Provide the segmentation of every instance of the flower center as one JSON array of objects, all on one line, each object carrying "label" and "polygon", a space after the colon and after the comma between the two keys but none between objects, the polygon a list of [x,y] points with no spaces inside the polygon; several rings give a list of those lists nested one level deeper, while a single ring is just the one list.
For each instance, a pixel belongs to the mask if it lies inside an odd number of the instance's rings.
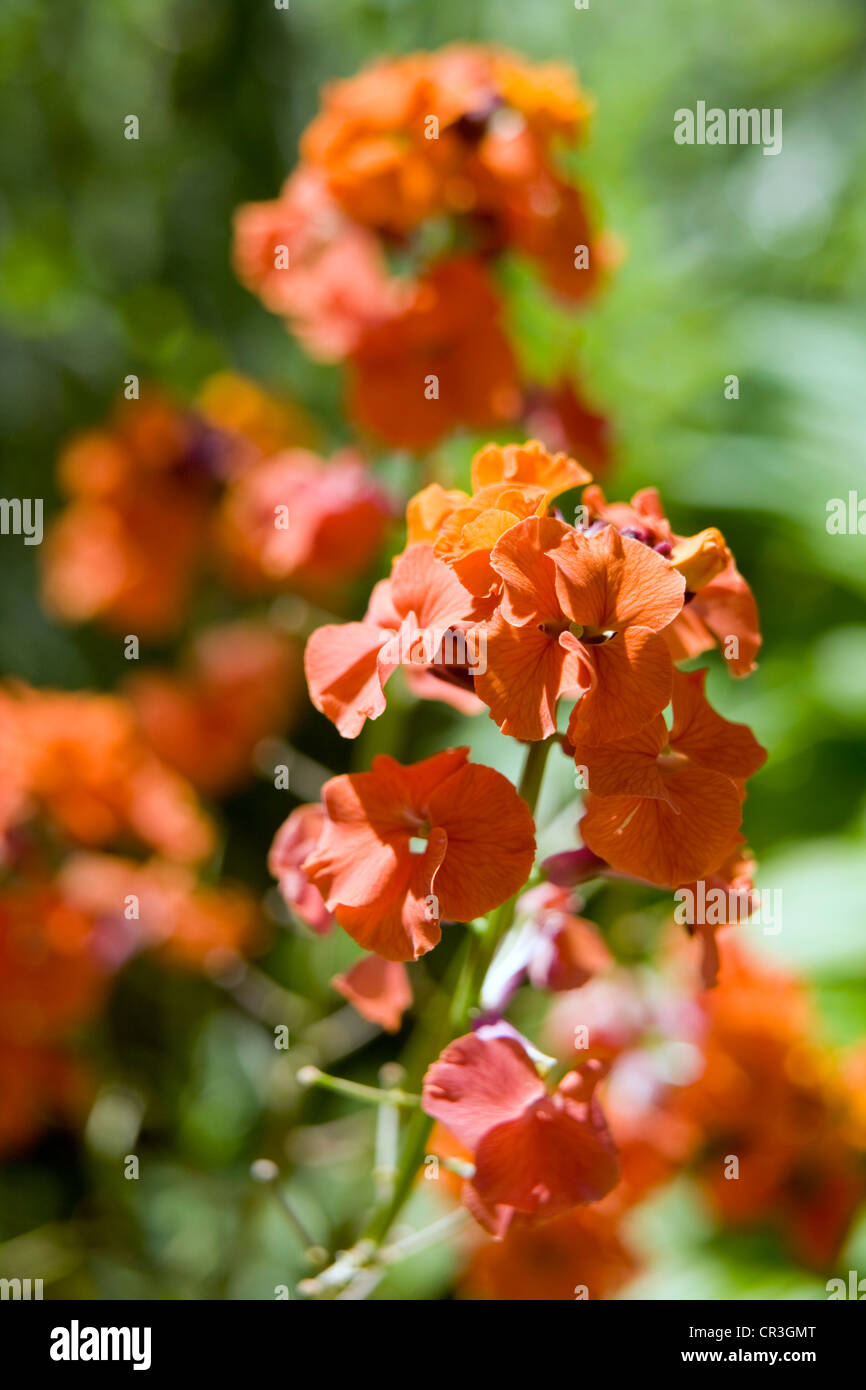
[{"label": "flower center", "polygon": [[410,836],[409,845],[410,854],[423,855],[426,853],[431,827],[429,820],[415,823],[412,827],[414,833]]}]

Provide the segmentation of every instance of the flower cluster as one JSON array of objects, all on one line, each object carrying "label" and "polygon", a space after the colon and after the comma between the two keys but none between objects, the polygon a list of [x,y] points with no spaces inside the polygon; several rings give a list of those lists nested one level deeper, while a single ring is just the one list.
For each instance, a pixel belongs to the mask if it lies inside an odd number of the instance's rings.
[{"label": "flower cluster", "polygon": [[75,437],[65,448],[58,464],[59,484],[70,501],[45,538],[43,598],[50,613],[70,622],[99,621],[113,630],[159,640],[175,634],[190,609],[198,584],[216,577],[240,593],[273,593],[287,588],[331,601],[369,567],[384,539],[391,514],[390,501],[356,452],[345,452],[328,463],[310,450],[313,426],[303,413],[231,373],[209,378],[192,408],[182,408],[149,387],[120,402],[109,425]]},{"label": "flower cluster", "polygon": [[321,110],[301,137],[300,163],[274,201],[245,205],[236,215],[235,264],[240,280],[286,323],[314,358],[348,363],[348,409],[355,423],[388,442],[422,451],[457,427],[484,428],[530,416],[559,443],[573,433],[603,458],[603,421],[585,407],[567,379],[542,389],[524,378],[496,280],[496,265],[507,250],[528,259],[554,294],[573,304],[590,296],[604,275],[612,251],[595,232],[585,196],[564,174],[562,150],[584,136],[591,108],[568,68],[555,64],[533,66],[515,54],[490,48],[455,45],[439,51],[388,59],[325,89]]},{"label": "flower cluster", "polygon": [[[595,1055],[548,1090],[532,1047],[502,1016],[523,981],[549,991],[573,990],[610,966],[610,953],[573,895],[577,884],[610,874],[673,890],[713,876],[751,891],[741,828],[745,783],[766,757],[751,731],[714,712],[704,693],[706,670],[682,671],[677,663],[719,644],[734,675],[751,670],[759,641],[752,598],[718,529],[683,538],[672,531],[654,491],[640,494],[629,504],[608,504],[580,462],[532,442],[480,449],[472,463],[470,493],[431,484],[407,504],[407,546],[375,589],[362,621],[317,628],[306,645],[305,664],[312,702],[350,739],[385,710],[387,682],[403,667],[415,696],[446,699],[465,712],[486,710],[502,733],[527,745],[529,765],[554,744],[576,763],[575,782],[584,792],[580,850],[563,849],[541,866],[549,881],[530,888],[535,848],[533,779],[525,775],[519,792],[497,771],[467,762],[467,748],[451,749],[407,767],[380,755],[369,771],[334,778],[324,786],[321,804],[297,809],[278,834],[270,861],[288,903],[318,932],[336,922],[373,955],[337,984],[363,1014],[395,1027],[413,995],[403,962],[416,961],[440,943],[442,922],[473,922],[489,913],[476,977],[475,1030],[448,1044],[425,1076],[423,1108],[455,1137],[471,1162],[463,1199],[480,1222],[500,1239],[513,1224],[561,1217],[577,1205],[602,1199],[620,1182],[614,1143],[594,1092],[610,1059]],[[703,930],[707,983],[715,962],[714,930]],[[570,523],[561,504],[585,487]]]},{"label": "flower cluster", "polygon": [[130,957],[147,950],[180,967],[199,971],[252,945],[261,927],[255,900],[242,888],[207,886],[200,873],[216,844],[216,829],[189,783],[154,754],[128,703],[116,696],[37,690],[11,683],[0,690],[0,752],[5,772],[0,813],[0,1073],[6,1079],[0,1147],[16,1148],[31,1138],[50,1113],[76,1118],[91,1088],[71,1036],[103,1007],[114,975]]}]

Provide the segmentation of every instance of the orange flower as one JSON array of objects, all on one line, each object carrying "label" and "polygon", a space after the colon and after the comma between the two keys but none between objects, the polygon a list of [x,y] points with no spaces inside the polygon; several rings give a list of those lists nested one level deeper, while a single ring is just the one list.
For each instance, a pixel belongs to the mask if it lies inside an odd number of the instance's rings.
[{"label": "orange flower", "polygon": [[306,594],[325,599],[335,596],[372,564],[384,540],[391,509],[388,498],[357,452],[344,449],[327,462],[307,450],[293,449],[258,461],[232,481],[223,499],[219,523],[219,540],[234,578],[257,590],[287,585]]},{"label": "orange flower", "polygon": [[576,1208],[542,1224],[514,1220],[501,1241],[491,1241],[474,1252],[459,1285],[465,1297],[501,1301],[574,1301],[578,1296],[600,1301],[611,1297],[638,1272],[637,1259],[624,1243],[618,1214],[605,1203]]},{"label": "orange flower", "polygon": [[576,765],[586,767],[589,793],[579,829],[586,845],[617,870],[652,883],[674,887],[716,872],[736,847],[742,814],[742,783],[764,763],[767,754],[746,726],[726,721],[711,708],[703,693],[706,670],[673,675],[673,723],[669,733],[661,716],[630,737],[596,744],[578,739],[574,744]]},{"label": "orange flower", "polygon": [[92,848],[130,837],[169,857],[191,861],[204,858],[213,846],[213,828],[188,784],[156,758],[137,727],[130,707],[121,699],[105,695],[32,690],[16,685],[0,704],[0,747],[18,748],[14,760],[16,788],[14,797],[7,794],[3,829],[25,822],[35,815],[44,816],[72,841]]},{"label": "orange flower", "polygon": [[[68,858],[57,879],[66,901],[98,923],[96,937],[102,956],[118,965],[128,956],[143,950],[154,950],[173,964],[199,971],[258,944],[261,922],[255,900],[244,890],[223,884],[216,888],[200,884],[189,867],[154,858],[142,864],[116,855],[75,853]],[[135,903],[135,917],[127,915],[131,898]]]},{"label": "orange flower", "polygon": [[472,1213],[492,1234],[502,1237],[516,1215],[553,1217],[583,1202],[598,1200],[616,1184],[618,1173],[615,1152],[593,1090],[602,1070],[594,1061],[564,1077],[554,1093],[550,1094],[523,1046],[513,1038],[473,1033],[451,1042],[425,1075],[422,1104],[427,1114],[443,1123],[474,1156],[475,1172],[464,1188],[464,1200]]},{"label": "orange flower", "polygon": [[[435,559],[430,545],[414,545],[395,560],[390,580],[376,585],[367,614],[362,622],[323,626],[310,635],[305,654],[305,667],[310,695],[315,706],[333,722],[344,737],[356,738],[367,718],[378,718],[385,708],[384,685],[398,666],[407,661],[415,672],[440,669],[443,641],[447,633],[465,630],[471,620],[472,598],[445,564]],[[422,693],[433,694],[428,684]],[[447,687],[440,683],[443,696]]]},{"label": "orange flower", "polygon": [[534,858],[534,825],[527,806],[506,778],[490,768],[467,763],[468,749],[458,747],[407,767],[384,755],[375,758],[371,772],[334,777],[322,788],[326,820],[318,845],[302,867],[340,923],[359,944],[394,962],[417,959],[440,941],[440,920],[469,921],[503,903],[525,883]]},{"label": "orange flower", "polygon": [[407,297],[408,287],[389,276],[383,250],[373,232],[349,221],[330,193],[322,173],[301,167],[286,182],[278,199],[245,205],[235,213],[234,264],[239,279],[273,313],[282,316],[312,357],[327,361],[340,360],[356,349],[364,332],[400,310]]},{"label": "orange flower", "polygon": [[[845,1128],[849,1107],[845,1085],[832,1060],[815,1046],[816,1023],[801,983],[749,958],[729,937],[723,941],[721,984],[704,998],[709,1023],[704,1074],[680,1096],[679,1111],[700,1127],[702,1138],[695,1169],[717,1215],[726,1225],[775,1227],[801,1260],[816,1268],[828,1268],[844,1243],[855,1213],[866,1192],[861,1157],[851,1145]],[[730,1155],[739,1160],[737,1181],[725,1177]]]},{"label": "orange flower", "polygon": [[607,503],[600,488],[590,486],[581,496],[591,524],[603,520],[665,554],[687,579],[687,601],[681,613],[664,634],[676,662],[700,655],[717,646],[722,650],[730,674],[741,677],[755,669],[755,659],[761,645],[756,603],[720,533],[714,527],[686,539],[674,534],[665,515],[656,489],[648,488],[636,493],[630,503]]},{"label": "orange flower", "polygon": [[108,428],[83,434],[66,446],[59,463],[60,484],[72,500],[48,531],[43,558],[43,598],[49,611],[70,622],[99,620],[124,634],[131,629],[140,636],[164,637],[179,626],[194,583],[209,559],[212,516],[227,478],[253,464],[264,445],[291,443],[294,435],[309,432],[304,419],[237,376],[222,374],[206,383],[196,410],[181,410],[148,388],[139,400],[123,400]]},{"label": "orange flower", "polygon": [[394,445],[420,450],[459,427],[482,427],[514,418],[521,407],[517,364],[500,322],[500,301],[481,265],[469,256],[440,261],[418,281],[407,308],[366,333],[350,359],[349,412],[358,423]]},{"label": "orange flower", "polygon": [[51,883],[33,884],[23,879],[0,894],[0,1045],[11,1043],[29,1046],[51,1040],[92,1016],[104,1001],[110,970],[94,948],[94,920]]},{"label": "orange flower", "polygon": [[483,250],[512,242],[539,261],[555,288],[579,298],[589,290],[598,268],[592,255],[589,271],[574,272],[575,245],[591,242],[587,219],[579,193],[560,179],[551,160],[554,139],[575,139],[585,125],[590,109],[571,72],[561,64],[531,65],[518,56],[491,48],[453,45],[432,54],[421,53],[381,61],[352,78],[326,87],[322,110],[301,138],[303,164],[324,174],[331,194],[355,223],[386,235],[402,237],[428,218],[453,214],[469,224]]},{"label": "orange flower", "polygon": [[77,622],[98,618],[125,632],[131,625],[139,634],[163,635],[177,624],[198,566],[215,478],[203,458],[199,466],[195,458],[212,445],[199,425],[152,393],[118,407],[112,428],[79,436],[66,448],[59,464],[60,483],[72,498],[72,503],[49,530],[43,558],[43,593],[48,610],[67,620]]},{"label": "orange flower", "polygon": [[610,528],[590,538],[551,518],[533,518],[510,528],[497,542],[489,561],[502,580],[502,603],[487,632],[487,671],[476,678],[476,690],[503,731],[523,740],[545,738],[556,730],[556,701],[566,693],[582,692],[569,721],[569,737],[615,737],[646,723],[663,709],[671,694],[672,664],[660,632],[680,610],[684,583],[664,559]]},{"label": "orange flower", "polygon": [[[325,170],[331,193],[354,221],[376,229],[402,234],[441,208],[443,197],[442,181],[452,149],[424,135],[428,115],[440,115],[433,74],[427,54],[414,54],[396,59],[383,59],[348,80],[329,84],[323,92],[322,111],[307,128],[301,140],[301,155],[305,164]],[[457,114],[455,106],[443,113],[446,120]]]},{"label": "orange flower", "polygon": [[471,474],[473,493],[497,483],[515,483],[544,487],[548,504],[563,492],[589,482],[592,475],[576,461],[564,453],[550,454],[538,440],[530,440],[524,444],[487,445],[476,454],[472,463]]},{"label": "orange flower", "polygon": [[139,724],[158,757],[208,795],[221,795],[250,776],[253,751],[260,740],[285,728],[297,699],[300,667],[299,654],[287,638],[263,624],[240,622],[204,630],[197,635],[192,652],[189,673],[180,675],[147,671],[129,681],[129,696]]}]

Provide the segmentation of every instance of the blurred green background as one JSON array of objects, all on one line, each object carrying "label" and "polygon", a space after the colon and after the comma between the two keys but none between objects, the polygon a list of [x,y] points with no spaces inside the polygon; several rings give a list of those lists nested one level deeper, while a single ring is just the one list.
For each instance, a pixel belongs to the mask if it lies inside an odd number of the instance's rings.
[{"label": "blurred green background", "polygon": [[[576,10],[570,2],[292,0],[287,12],[263,0],[100,0],[49,6],[6,0],[0,18],[0,315],[3,496],[44,496],[48,516],[59,505],[53,474],[58,447],[72,430],[101,419],[130,371],[190,395],[209,371],[231,365],[303,402],[322,422],[327,443],[346,440],[338,370],[315,365],[233,277],[229,261],[232,212],[241,201],[272,198],[295,161],[299,134],[316,109],[320,84],[377,57],[462,39],[509,45],[533,58],[569,60],[598,104],[591,136],[573,164],[626,253],[609,287],[578,320],[527,292],[517,267],[510,275],[512,321],[530,334],[538,370],[550,374],[579,350],[587,394],[613,418],[618,447],[609,495],[657,483],[678,533],[719,525],[758,597],[766,643],[757,674],[735,686],[714,661],[710,696],[728,717],[748,720],[772,756],[750,787],[746,824],[764,887],[783,889],[784,930],[771,938],[750,927],[755,944],[810,974],[831,1041],[846,1044],[866,1034],[866,536],[827,534],[826,501],[866,487],[866,9],[860,0],[627,0]],[[251,1134],[262,1152],[267,1038],[241,1014],[214,1005],[209,986],[184,984],[176,1002],[163,975],[151,983],[172,1062],[161,1097],[175,1149],[151,1164],[130,1212],[129,1188],[63,1146],[13,1166],[0,1188],[0,1238],[36,1239],[62,1290],[83,1296],[256,1297],[286,1279],[295,1251],[279,1211],[245,1184]],[[53,625],[38,609],[35,549],[4,544],[0,607],[0,669],[41,685],[109,687],[122,671],[116,643]],[[783,108],[784,153],[770,159],[757,147],[678,147],[673,140],[673,111],[703,98],[709,105]],[[648,1287],[652,1297],[810,1292],[789,1273],[745,1274],[728,1247],[679,1284],[673,1273]],[[283,811],[267,788],[227,809],[237,828],[236,862],[264,889],[266,844]],[[89,1230],[84,1259],[74,1224],[53,1225],[97,1176],[109,1204],[76,1207]],[[348,754],[320,720],[309,720],[302,746],[333,767]],[[466,740],[507,772],[512,753],[481,720]],[[320,1172],[350,1213],[360,1181],[347,1166]],[[304,986],[315,996],[339,962],[341,945],[328,942]],[[424,1297],[448,1282],[447,1254],[437,1251],[417,1277]],[[437,746],[442,723],[415,715],[413,747]],[[689,1229],[689,1218],[668,1211],[665,1241]],[[140,117],[140,141],[123,139],[124,116]],[[724,399],[725,376],[739,376],[739,400]]]}]

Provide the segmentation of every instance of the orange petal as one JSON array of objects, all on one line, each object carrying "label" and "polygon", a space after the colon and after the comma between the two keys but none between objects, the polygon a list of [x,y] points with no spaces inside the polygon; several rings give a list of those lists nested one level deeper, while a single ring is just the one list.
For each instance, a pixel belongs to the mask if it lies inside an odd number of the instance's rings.
[{"label": "orange petal", "polygon": [[444,490],[439,483],[433,483],[413,496],[408,503],[406,510],[408,545],[435,541],[444,522],[460,507],[465,505],[470,500],[467,494],[459,490]]},{"label": "orange petal", "polygon": [[579,699],[570,718],[568,736],[573,744],[587,740],[597,743],[615,741],[642,727],[663,710],[670,700],[673,670],[669,651],[662,637],[646,628],[634,626],[615,634],[610,640],[599,645],[584,645],[582,650],[593,677],[591,686]]},{"label": "orange petal", "polygon": [[658,764],[658,756],[668,739],[668,731],[661,715],[627,738],[597,745],[581,738],[574,743],[575,764],[586,769],[586,788],[594,796],[635,796],[668,799],[669,795],[665,779]]},{"label": "orange petal", "polygon": [[444,828],[448,839],[447,852],[435,879],[434,892],[438,895],[442,918],[468,922],[500,905],[522,888],[531,871],[535,852],[534,822],[528,807],[508,779],[494,769],[468,762],[440,784],[427,801],[432,825]]},{"label": "orange petal", "polygon": [[[733,676],[743,677],[755,669],[757,655],[761,645],[757,607],[749,586],[731,559],[727,568],[701,590],[665,634],[675,661],[698,655],[716,645],[721,648],[729,671]],[[736,646],[730,641],[736,638]]]},{"label": "orange petal", "polygon": [[532,440],[523,445],[513,444],[503,446],[489,444],[475,455],[472,465],[473,492],[500,481],[507,481],[534,484],[544,488],[550,501],[565,490],[590,482],[591,475],[575,460],[560,452],[551,456],[540,441]]},{"label": "orange petal", "polygon": [[673,724],[670,735],[670,744],[676,751],[687,755],[692,763],[721,772],[736,780],[749,778],[766,760],[767,754],[747,725],[726,720],[714,710],[707,700],[704,691],[707,669],[686,673],[675,671],[673,682]]},{"label": "orange petal", "polygon": [[344,996],[363,1017],[390,1032],[396,1032],[400,1029],[403,1013],[412,1005],[412,992],[407,971],[403,963],[385,960],[375,955],[368,955],[357,962],[348,972],[334,977],[331,981],[332,987]]},{"label": "orange petal", "polygon": [[473,598],[460,582],[451,568],[435,556],[431,545],[412,545],[395,560],[391,580],[391,596],[396,610],[402,618],[414,611],[420,628],[433,630],[442,629],[468,621],[471,616]]},{"label": "orange petal", "polygon": [[689,592],[696,593],[702,589],[723,571],[732,558],[721,532],[716,528],[707,528],[694,536],[678,539],[671,554],[671,563],[684,578]]},{"label": "orange petal", "polygon": [[570,532],[552,555],[558,571],[557,585],[563,610],[583,625],[603,630],[623,629],[631,625],[639,625],[658,632],[671,622],[682,609],[685,582],[666,560],[641,542],[622,536],[609,526],[596,536],[588,538],[577,532]]},{"label": "orange petal", "polygon": [[481,1139],[476,1148],[476,1170],[472,1183],[487,1206],[508,1205],[527,1214],[538,1212],[546,1217],[568,1210],[581,1203],[600,1200],[619,1180],[619,1169],[614,1146],[598,1107],[572,1101],[567,1095],[559,1093],[528,1106],[520,1117],[492,1128]]},{"label": "orange petal", "polygon": [[509,623],[515,625],[561,618],[562,614],[556,586],[556,567],[547,553],[563,540],[569,528],[551,517],[533,517],[510,527],[494,546],[489,563],[503,580],[502,614]]},{"label": "orange petal", "polygon": [[385,709],[384,682],[391,671],[380,672],[379,653],[385,640],[381,629],[364,622],[323,626],[313,632],[305,649],[304,666],[311,699],[314,705],[334,723],[343,737],[355,738],[368,718],[377,718]]},{"label": "orange petal", "polygon": [[672,771],[667,778],[671,801],[629,796],[587,797],[587,810],[579,826],[585,844],[619,871],[655,884],[671,887],[702,877],[712,871],[726,852],[741,821],[742,810],[739,793],[731,779],[712,771],[685,766]]},{"label": "orange petal", "polygon": [[582,689],[587,684],[586,667],[579,653],[566,651],[556,640],[534,626],[513,627],[498,613],[486,631],[486,649],[487,669],[475,675],[475,691],[489,707],[493,718],[503,732],[519,739],[534,740],[545,738],[556,731],[556,704],[560,695]]}]

